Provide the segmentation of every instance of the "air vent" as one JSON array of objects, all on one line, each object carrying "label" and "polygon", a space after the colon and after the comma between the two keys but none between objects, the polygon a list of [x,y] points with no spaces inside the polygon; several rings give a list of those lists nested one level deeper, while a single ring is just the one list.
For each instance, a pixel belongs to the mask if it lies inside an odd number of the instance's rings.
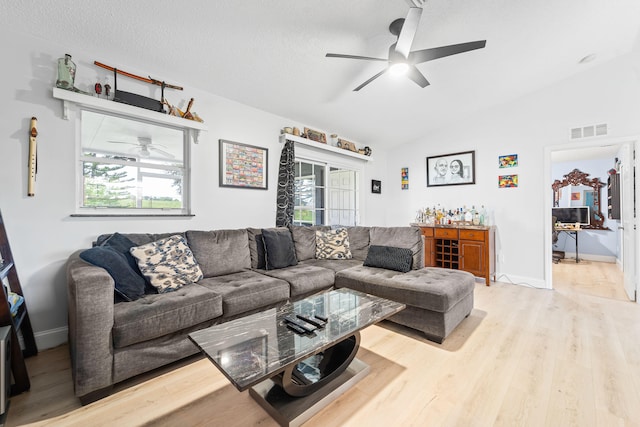
[{"label": "air vent", "polygon": [[571,129],[571,139],[589,138],[596,136],[603,136],[608,134],[608,124],[598,124],[596,125],[592,125],[581,127]]}]

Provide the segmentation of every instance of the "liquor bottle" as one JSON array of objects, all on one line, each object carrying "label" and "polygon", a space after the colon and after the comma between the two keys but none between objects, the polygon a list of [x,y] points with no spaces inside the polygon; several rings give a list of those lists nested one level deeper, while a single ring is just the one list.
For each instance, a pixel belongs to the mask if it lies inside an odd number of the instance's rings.
[{"label": "liquor bottle", "polygon": [[480,225],[486,225],[487,219],[487,213],[485,208],[483,204],[481,207],[480,214]]},{"label": "liquor bottle", "polygon": [[65,54],[65,58],[58,58],[58,75],[56,83],[56,86],[60,88],[71,90],[74,88],[74,84],[76,69],[76,65],[71,59],[71,55]]}]

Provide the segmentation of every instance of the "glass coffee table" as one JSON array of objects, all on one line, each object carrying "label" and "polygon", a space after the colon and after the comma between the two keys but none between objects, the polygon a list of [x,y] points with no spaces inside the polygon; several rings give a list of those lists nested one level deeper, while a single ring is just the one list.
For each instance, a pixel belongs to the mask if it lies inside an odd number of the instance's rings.
[{"label": "glass coffee table", "polygon": [[[360,330],[395,314],[404,309],[406,305],[345,288],[310,296],[305,299],[190,333],[189,337],[239,391],[249,390],[250,395],[282,426],[296,426],[302,424],[367,375],[370,367],[355,357],[360,343]],[[301,316],[309,321],[303,324],[307,331],[296,329],[287,318],[299,321]]]}]

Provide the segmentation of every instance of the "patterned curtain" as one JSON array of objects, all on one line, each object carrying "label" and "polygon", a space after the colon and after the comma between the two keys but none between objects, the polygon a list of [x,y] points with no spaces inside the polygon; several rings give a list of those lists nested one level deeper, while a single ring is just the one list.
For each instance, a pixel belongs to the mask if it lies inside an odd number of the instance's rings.
[{"label": "patterned curtain", "polygon": [[279,164],[278,184],[277,193],[277,199],[276,226],[288,226],[293,223],[294,205],[294,182],[295,176],[294,172],[295,164],[294,141],[287,140],[283,147]]}]

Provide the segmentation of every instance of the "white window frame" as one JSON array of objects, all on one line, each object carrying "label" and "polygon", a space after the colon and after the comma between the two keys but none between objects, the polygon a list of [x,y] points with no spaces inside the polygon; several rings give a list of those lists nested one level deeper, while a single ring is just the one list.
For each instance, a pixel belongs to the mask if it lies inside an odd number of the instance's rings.
[{"label": "white window frame", "polygon": [[[101,111],[97,109],[82,107],[79,112],[76,130],[76,212],[75,216],[191,216],[191,168],[190,141],[194,137],[192,129],[172,125],[110,112]],[[139,122],[149,126],[158,126],[177,130],[183,133],[183,161],[181,169],[183,173],[181,194],[182,208],[144,208],[140,207],[128,208],[94,207],[83,206],[84,188],[84,162],[96,160],[92,157],[83,155],[82,135],[82,119],[84,111],[116,117]],[[176,167],[158,165],[141,162],[133,163],[112,159],[109,163],[141,168],[150,168],[164,170],[175,170]],[[153,172],[140,171],[138,175],[139,181],[144,176],[153,177]]]}]

